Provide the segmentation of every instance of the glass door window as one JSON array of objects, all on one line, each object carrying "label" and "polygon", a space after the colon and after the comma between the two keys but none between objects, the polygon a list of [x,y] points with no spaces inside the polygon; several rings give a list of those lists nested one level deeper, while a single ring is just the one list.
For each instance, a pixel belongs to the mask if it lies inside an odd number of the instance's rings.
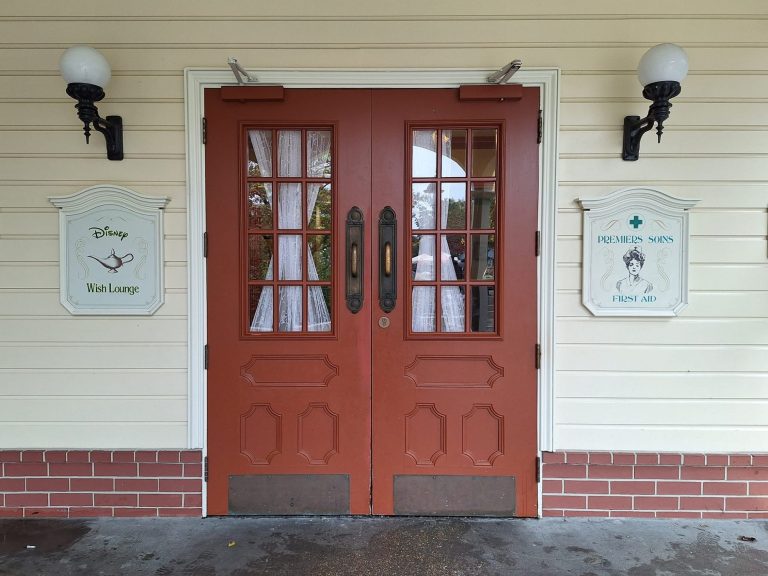
[{"label": "glass door window", "polygon": [[411,252],[410,299],[411,333],[485,333],[497,333],[496,311],[497,277],[495,267],[497,260],[496,250],[498,198],[498,127],[419,127],[411,130],[410,211]]},{"label": "glass door window", "polygon": [[[332,150],[333,138],[332,129],[302,128],[270,129],[247,130],[247,154],[244,197],[247,235],[247,313],[246,324],[248,333],[332,333],[332,310],[333,276],[332,271],[333,237]],[[275,261],[279,272],[275,276]]]}]

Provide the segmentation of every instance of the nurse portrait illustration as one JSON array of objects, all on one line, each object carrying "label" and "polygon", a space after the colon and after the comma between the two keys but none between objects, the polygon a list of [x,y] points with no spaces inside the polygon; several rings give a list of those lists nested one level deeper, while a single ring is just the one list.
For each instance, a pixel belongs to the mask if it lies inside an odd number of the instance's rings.
[{"label": "nurse portrait illustration", "polygon": [[623,278],[617,282],[616,287],[619,294],[647,294],[653,292],[653,285],[647,280],[640,276],[646,258],[638,246],[627,251],[622,257],[628,273],[627,277]]}]

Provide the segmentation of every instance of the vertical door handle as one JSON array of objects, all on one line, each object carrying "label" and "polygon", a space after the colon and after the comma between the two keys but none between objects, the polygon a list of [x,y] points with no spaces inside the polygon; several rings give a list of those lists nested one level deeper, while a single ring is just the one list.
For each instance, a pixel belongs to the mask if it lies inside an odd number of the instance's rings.
[{"label": "vertical door handle", "polygon": [[350,268],[351,278],[355,279],[358,278],[359,272],[358,273],[359,261],[359,254],[358,245],[356,242],[352,242],[351,247],[351,252],[350,256],[351,260],[351,266]]},{"label": "vertical door handle", "polygon": [[384,272],[385,276],[390,277],[392,270],[392,248],[391,244],[387,241],[384,248]]},{"label": "vertical door handle", "polygon": [[364,220],[362,211],[356,206],[349,210],[346,222],[346,244],[345,248],[346,258],[346,275],[345,286],[347,307],[353,313],[359,312],[363,305],[363,299],[364,277],[363,273],[364,243]]},{"label": "vertical door handle", "polygon": [[391,312],[395,307],[397,296],[397,275],[396,271],[397,253],[397,224],[396,215],[393,209],[387,205],[380,213],[379,218],[379,300],[380,308],[385,312]]}]

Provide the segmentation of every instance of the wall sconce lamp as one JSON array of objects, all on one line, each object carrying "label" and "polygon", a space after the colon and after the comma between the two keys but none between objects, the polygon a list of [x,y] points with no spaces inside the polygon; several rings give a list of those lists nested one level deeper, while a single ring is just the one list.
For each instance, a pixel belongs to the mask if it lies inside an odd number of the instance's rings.
[{"label": "wall sconce lamp", "polygon": [[638,116],[625,116],[624,127],[622,159],[628,161],[638,161],[640,141],[644,133],[652,129],[656,123],[657,127],[658,141],[660,142],[663,130],[663,122],[669,117],[671,105],[669,100],[679,94],[681,90],[680,82],[688,73],[688,62],[685,50],[674,44],[666,43],[655,46],[647,51],[641,59],[638,68],[639,81],[644,86],[643,97],[654,102],[650,105],[648,116],[642,119]]},{"label": "wall sconce lamp", "polygon": [[91,126],[106,137],[107,155],[109,160],[123,160],[123,150],[122,118],[118,116],[108,116],[104,119],[100,117],[95,103],[103,99],[105,95],[104,89],[111,77],[111,70],[108,62],[100,52],[88,46],[74,46],[65,51],[60,60],[59,66],[61,74],[67,83],[66,93],[77,101],[76,107],[79,119],[83,122],[86,142],[89,142]]}]

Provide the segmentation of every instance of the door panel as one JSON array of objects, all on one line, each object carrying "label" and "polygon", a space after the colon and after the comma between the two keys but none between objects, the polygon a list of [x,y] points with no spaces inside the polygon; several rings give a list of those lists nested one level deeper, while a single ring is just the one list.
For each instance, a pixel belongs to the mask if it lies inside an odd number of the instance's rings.
[{"label": "door panel", "polygon": [[537,224],[537,136],[538,90],[525,89],[521,100],[460,102],[456,90],[381,90],[373,94],[373,158],[373,211],[386,204],[397,208],[403,246],[397,306],[390,314],[376,309],[373,315],[389,319],[373,325],[373,511],[377,514],[421,514],[536,515],[535,463],[536,445],[536,377],[534,358],[536,335],[536,263],[534,243]]},{"label": "door panel", "polygon": [[370,513],[370,298],[364,299],[359,313],[353,315],[343,304],[345,248],[344,235],[347,209],[355,203],[364,215],[370,212],[370,91],[286,91],[284,101],[249,103],[221,100],[219,90],[207,90],[206,199],[208,243],[208,400],[209,514]]},{"label": "door panel", "polygon": [[536,336],[536,264],[533,245],[537,219],[537,89],[524,89],[522,100],[460,102],[457,89],[445,90],[285,90],[283,101],[223,101],[219,90],[207,90],[206,201],[208,241],[208,400],[209,514],[434,514],[535,515],[536,379],[533,362]]}]

